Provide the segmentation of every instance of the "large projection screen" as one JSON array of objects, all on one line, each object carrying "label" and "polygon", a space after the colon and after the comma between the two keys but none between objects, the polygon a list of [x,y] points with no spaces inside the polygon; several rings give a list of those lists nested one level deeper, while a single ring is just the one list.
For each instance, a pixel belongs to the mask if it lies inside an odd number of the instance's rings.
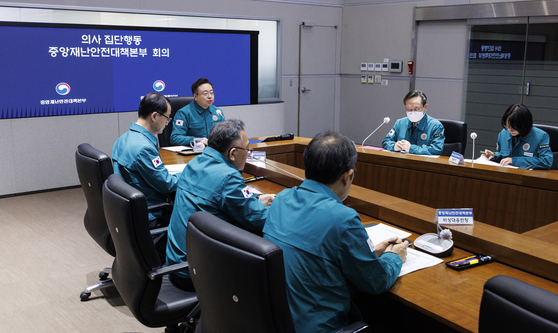
[{"label": "large projection screen", "polygon": [[213,83],[216,96],[216,105],[232,105],[256,104],[258,99],[258,31],[253,31],[126,27],[118,26],[0,22],[0,45],[4,46],[0,52],[0,75],[5,83],[0,92],[0,119],[136,111],[142,97],[149,92],[158,92],[166,96],[178,96],[191,95],[191,84],[201,77],[206,77]]}]

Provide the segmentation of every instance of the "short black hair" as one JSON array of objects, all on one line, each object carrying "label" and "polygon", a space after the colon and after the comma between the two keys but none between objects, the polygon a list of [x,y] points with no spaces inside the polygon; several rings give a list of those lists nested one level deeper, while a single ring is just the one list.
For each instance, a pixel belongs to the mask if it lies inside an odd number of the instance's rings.
[{"label": "short black hair", "polygon": [[417,90],[413,90],[406,94],[403,101],[406,106],[406,101],[409,99],[414,98],[418,96],[422,97],[421,98],[422,105],[425,106],[427,103],[427,96],[421,91]]},{"label": "short black hair", "polygon": [[525,137],[531,131],[533,124],[533,120],[532,115],[530,111],[525,105],[521,104],[512,104],[506,111],[501,119],[501,123],[504,128],[506,128],[506,124],[509,122],[510,127],[518,131],[521,137]]},{"label": "short black hair", "polygon": [[170,107],[170,103],[166,97],[158,93],[150,93],[145,96],[141,101],[138,110],[138,117],[144,119],[148,119],[153,112],[156,112],[160,114],[165,114]]},{"label": "short black hair", "polygon": [[357,158],[357,151],[354,142],[338,132],[330,131],[326,131],[316,135],[308,145],[305,150],[303,155],[305,170],[305,177],[323,184],[328,185],[335,183],[343,174],[351,169],[355,169]]},{"label": "short black hair", "polygon": [[191,85],[192,94],[197,94],[199,86],[206,83],[211,85],[213,89],[213,84],[206,78],[200,78],[195,82]]},{"label": "short black hair", "polygon": [[241,139],[241,132],[245,131],[244,126],[245,126],[244,122],[238,119],[228,119],[224,121],[216,124],[211,128],[208,137],[208,146],[218,151],[224,155],[231,148],[235,141]]}]

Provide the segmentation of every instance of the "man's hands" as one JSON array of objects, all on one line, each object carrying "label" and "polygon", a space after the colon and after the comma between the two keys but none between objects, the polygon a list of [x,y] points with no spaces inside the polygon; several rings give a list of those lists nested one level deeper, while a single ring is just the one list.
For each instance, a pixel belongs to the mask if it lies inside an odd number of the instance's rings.
[{"label": "man's hands", "polygon": [[395,237],[384,241],[376,245],[375,246],[375,250],[377,257],[380,257],[383,253],[390,252],[397,254],[401,259],[404,263],[406,260],[407,252],[407,248],[409,245],[409,241],[402,241],[402,239]]},{"label": "man's hands", "polygon": [[259,199],[264,205],[269,207],[272,203],[275,198],[276,194],[264,194],[260,195]]},{"label": "man's hands", "polygon": [[402,141],[397,141],[394,147],[394,150],[397,151],[404,151],[409,152],[411,145],[411,144],[409,141],[405,140],[400,140]]}]

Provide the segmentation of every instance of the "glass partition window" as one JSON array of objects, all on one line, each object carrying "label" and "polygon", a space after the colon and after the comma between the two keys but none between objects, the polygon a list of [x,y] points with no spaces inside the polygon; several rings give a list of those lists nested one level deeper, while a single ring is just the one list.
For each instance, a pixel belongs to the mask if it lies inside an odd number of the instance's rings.
[{"label": "glass partition window", "polygon": [[[478,134],[476,146],[482,149],[488,148],[494,151],[498,134],[501,130],[500,120],[508,105],[521,102],[521,87],[522,87],[526,29],[526,25],[479,25],[470,27],[469,51],[466,69],[464,92],[464,101],[465,121],[468,125],[469,130]],[[465,156],[471,156],[470,152]]]},{"label": "glass partition window", "polygon": [[[466,68],[464,90],[464,111],[469,130],[478,134],[476,145],[480,149],[495,149],[498,133],[502,130],[501,118],[507,108],[513,103],[523,103],[531,110],[535,123],[558,125],[558,116],[556,107],[558,103],[558,23],[524,24],[470,25],[469,46]],[[468,145],[466,156],[470,156],[472,147]]]},{"label": "glass partition window", "polygon": [[529,23],[528,32],[527,54],[525,68],[525,88],[523,92],[523,103],[532,111],[534,123],[540,123],[554,126],[558,126],[558,23],[543,23],[537,24]]}]

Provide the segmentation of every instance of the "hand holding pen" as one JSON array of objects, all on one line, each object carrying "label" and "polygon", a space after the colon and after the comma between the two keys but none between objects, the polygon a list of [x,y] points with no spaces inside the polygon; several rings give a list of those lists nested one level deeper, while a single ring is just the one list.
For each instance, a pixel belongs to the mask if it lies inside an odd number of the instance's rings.
[{"label": "hand holding pen", "polygon": [[393,238],[391,238],[379,244],[384,245],[385,245],[383,253],[394,253],[398,255],[404,263],[406,260],[407,252],[407,248],[411,243],[411,241],[407,239]]}]

